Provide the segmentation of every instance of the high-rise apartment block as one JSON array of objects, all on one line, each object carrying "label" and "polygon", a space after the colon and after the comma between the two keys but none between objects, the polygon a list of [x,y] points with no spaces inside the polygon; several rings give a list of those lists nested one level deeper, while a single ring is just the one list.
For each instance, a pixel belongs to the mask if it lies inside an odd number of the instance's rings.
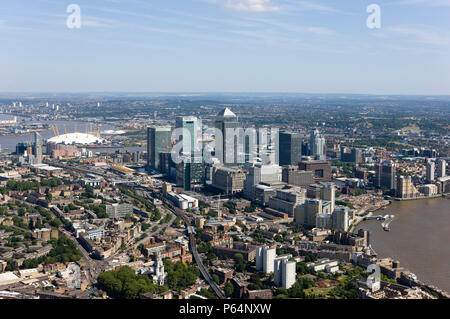
[{"label": "high-rise apartment block", "polygon": [[375,169],[376,173],[375,180],[375,186],[380,188],[385,187],[391,190],[396,188],[396,184],[395,186],[396,170],[396,164],[391,160],[385,160],[385,161],[375,164]]},{"label": "high-rise apartment block", "polygon": [[428,182],[432,183],[435,179],[435,163],[431,161],[427,161],[426,168],[426,178],[427,182]]},{"label": "high-rise apartment block", "polygon": [[256,269],[260,271],[264,271],[266,274],[273,273],[274,269],[274,262],[276,255],[276,248],[271,248],[267,246],[257,247],[256,252],[255,261],[256,265]]},{"label": "high-rise apartment block", "polygon": [[443,159],[438,159],[436,162],[436,174],[437,178],[445,177],[446,175],[446,166],[447,164],[445,160]]}]

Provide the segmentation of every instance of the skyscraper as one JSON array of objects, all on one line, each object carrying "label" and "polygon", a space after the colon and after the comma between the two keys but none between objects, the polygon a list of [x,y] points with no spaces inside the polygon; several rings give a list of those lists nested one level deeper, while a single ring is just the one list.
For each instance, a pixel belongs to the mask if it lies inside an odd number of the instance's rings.
[{"label": "skyscraper", "polygon": [[433,182],[435,179],[435,163],[431,161],[427,161],[426,168],[426,180],[429,182]]},{"label": "skyscraper", "polygon": [[391,190],[396,188],[395,180],[396,176],[396,164],[391,160],[385,160],[385,161],[375,164],[375,169],[376,173],[375,180],[375,186],[380,188],[385,187]]},{"label": "skyscraper", "polygon": [[320,133],[317,129],[316,129],[311,132],[310,137],[310,155],[315,157],[317,159],[321,160],[325,159],[325,138]]},{"label": "skyscraper", "polygon": [[202,152],[199,140],[201,133],[201,129],[197,117],[191,116],[180,116],[176,118],[176,129],[183,129],[182,136],[179,138],[182,143],[182,162],[177,164],[176,173],[176,180],[177,186],[181,186],[186,190],[191,190],[194,185],[203,183],[203,167]]},{"label": "skyscraper", "polygon": [[279,132],[279,166],[288,165],[297,165],[301,161],[302,151],[302,138],[300,134],[293,133],[287,132]]},{"label": "skyscraper", "polygon": [[182,141],[182,153],[193,156],[198,154],[201,150],[199,144],[199,138],[201,133],[200,130],[199,121],[197,117],[191,116],[180,116],[176,118],[176,128],[186,130],[189,132],[189,138],[185,137],[183,131],[183,136],[181,136],[180,141]]},{"label": "skyscraper", "polygon": [[334,211],[332,215],[332,219],[333,229],[336,230],[344,231],[344,232],[348,231],[349,223],[349,208],[344,206],[337,206]]},{"label": "skyscraper", "polygon": [[294,261],[290,261],[286,259],[282,261],[282,282],[281,286],[286,289],[289,289],[295,284],[296,280],[296,262]]},{"label": "skyscraper", "polygon": [[147,153],[148,151],[147,160],[147,167],[154,169],[160,169],[159,164],[159,153],[164,152],[170,152],[172,147],[171,142],[171,127],[148,127],[147,132]]},{"label": "skyscraper", "polygon": [[35,159],[35,163],[37,164],[41,164],[42,162],[42,149],[43,143],[41,135],[37,132],[34,132],[34,141]]},{"label": "skyscraper", "polygon": [[264,271],[266,274],[270,273],[274,271],[274,262],[276,255],[276,248],[271,248],[267,246],[261,246],[256,249],[255,264],[256,262],[256,269],[260,271]]},{"label": "skyscraper", "polygon": [[436,174],[438,178],[447,176],[446,175],[446,165],[447,165],[446,161],[442,159],[438,159],[436,163]]},{"label": "skyscraper", "polygon": [[203,179],[204,175],[203,164],[202,158],[198,156],[183,156],[181,162],[176,165],[176,182],[177,186],[183,187],[184,190],[192,190],[193,185],[203,184]]},{"label": "skyscraper", "polygon": [[321,198],[322,200],[331,202],[331,212],[333,212],[335,207],[335,198],[336,188],[334,183],[323,183],[321,190]]},{"label": "skyscraper", "polygon": [[[221,132],[222,140],[218,139],[218,136],[216,136],[216,147],[215,154],[224,165],[235,165],[239,162],[244,162],[238,159],[238,142],[243,146],[244,140],[240,141],[237,134],[232,134],[238,127],[238,118],[229,108],[225,108],[216,116],[215,123],[215,128]],[[244,136],[241,137],[244,139]]]}]

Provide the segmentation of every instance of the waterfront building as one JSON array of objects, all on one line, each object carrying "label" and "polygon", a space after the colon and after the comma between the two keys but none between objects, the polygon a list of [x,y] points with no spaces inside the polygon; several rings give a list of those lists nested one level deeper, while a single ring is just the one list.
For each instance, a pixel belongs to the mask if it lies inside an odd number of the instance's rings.
[{"label": "waterfront building", "polygon": [[385,187],[391,190],[396,188],[396,184],[395,186],[396,170],[396,164],[391,160],[386,160],[382,162],[380,162],[375,164],[375,169],[376,173],[375,180],[375,186],[380,188]]},{"label": "waterfront building", "polygon": [[431,161],[427,161],[426,166],[426,178],[427,182],[428,182],[432,183],[435,179],[435,163]]},{"label": "waterfront building", "polygon": [[419,195],[419,193],[416,188],[412,182],[411,176],[399,176],[397,179],[397,186],[396,193],[398,198],[406,199],[415,198]]},{"label": "waterfront building", "polygon": [[434,184],[428,184],[424,185],[421,185],[419,188],[419,192],[425,195],[426,196],[433,196],[438,194],[438,186]]},{"label": "waterfront building", "polygon": [[438,159],[436,162],[436,174],[437,178],[441,178],[446,176],[446,166],[447,164],[445,160],[443,159]]}]

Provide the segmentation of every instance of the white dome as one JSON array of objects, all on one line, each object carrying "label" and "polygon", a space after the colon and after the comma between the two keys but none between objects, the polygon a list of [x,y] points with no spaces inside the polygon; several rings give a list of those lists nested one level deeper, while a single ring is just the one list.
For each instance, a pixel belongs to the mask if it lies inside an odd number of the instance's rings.
[{"label": "white dome", "polygon": [[81,133],[68,133],[50,138],[48,141],[49,142],[57,144],[83,144],[85,145],[97,143],[101,143],[105,140],[91,134]]}]

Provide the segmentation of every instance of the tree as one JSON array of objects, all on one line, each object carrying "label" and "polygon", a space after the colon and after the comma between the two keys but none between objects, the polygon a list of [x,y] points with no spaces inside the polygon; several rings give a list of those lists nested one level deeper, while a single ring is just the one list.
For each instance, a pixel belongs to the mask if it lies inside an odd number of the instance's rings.
[{"label": "tree", "polygon": [[224,291],[227,297],[231,297],[232,296],[234,292],[234,288],[233,284],[232,284],[229,282],[227,282],[224,287]]},{"label": "tree", "polygon": [[163,290],[163,287],[159,287],[151,281],[148,276],[135,274],[134,270],[127,266],[123,266],[118,270],[104,272],[99,275],[98,282],[99,287],[104,290],[112,297],[130,299],[137,299],[143,294],[149,292],[157,293]]}]

